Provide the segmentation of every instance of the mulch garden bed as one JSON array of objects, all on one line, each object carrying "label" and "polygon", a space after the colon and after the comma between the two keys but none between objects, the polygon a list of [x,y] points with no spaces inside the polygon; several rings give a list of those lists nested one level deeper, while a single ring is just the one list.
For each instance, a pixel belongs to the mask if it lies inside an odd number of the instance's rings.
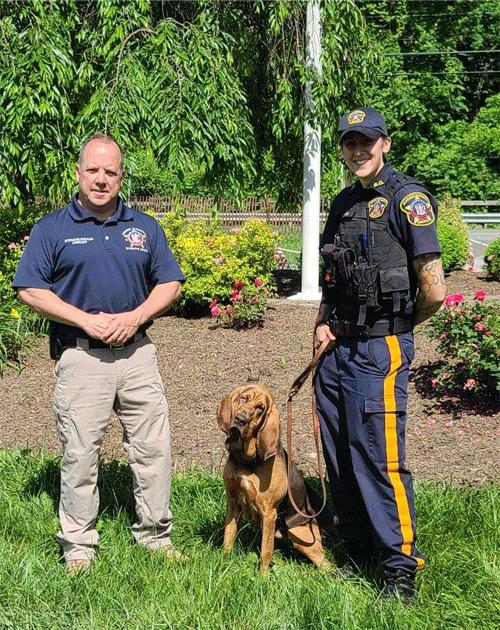
[{"label": "mulch garden bed", "polygon": [[[312,329],[318,304],[280,299],[271,300],[263,328],[238,331],[217,326],[212,318],[186,319],[170,316],[159,319],[149,331],[157,346],[158,358],[170,408],[173,459],[176,472],[186,472],[193,464],[210,471],[220,471],[225,458],[223,436],[216,423],[216,407],[221,398],[237,386],[251,382],[260,382],[272,389],[285,420],[287,394],[292,383],[310,361],[312,349]],[[440,360],[434,340],[428,339],[424,324],[416,333],[416,356],[409,396],[407,438],[407,464],[417,478],[451,482],[455,486],[480,484],[500,478],[500,401],[486,402],[474,397],[452,398],[435,395],[430,384],[431,367]],[[0,401],[0,444],[13,449],[46,447],[52,454],[60,451],[52,413],[53,369],[46,340],[38,340],[26,357],[21,371],[8,369],[1,378],[2,394]],[[309,380],[294,400],[293,457],[305,475],[317,475],[317,461],[311,427],[311,388]],[[462,293],[471,300],[478,289],[493,297],[500,297],[500,282],[490,282],[482,272],[456,271],[447,277],[448,293]],[[121,442],[121,430],[117,417],[113,417],[101,451],[104,460],[125,457]]]}]

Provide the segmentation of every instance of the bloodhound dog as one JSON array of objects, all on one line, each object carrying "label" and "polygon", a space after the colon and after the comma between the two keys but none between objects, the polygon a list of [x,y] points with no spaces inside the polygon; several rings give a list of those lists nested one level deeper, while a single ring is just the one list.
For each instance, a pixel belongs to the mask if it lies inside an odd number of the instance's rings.
[{"label": "bloodhound dog", "polygon": [[[225,445],[229,455],[223,474],[227,500],[223,549],[230,550],[233,546],[241,515],[262,530],[262,541],[260,563],[260,571],[266,573],[272,559],[275,537],[288,540],[318,567],[327,568],[331,566],[324,555],[320,530],[316,519],[306,519],[295,510],[287,496],[287,455],[280,443],[280,416],[273,394],[263,385],[253,384],[235,389],[219,403],[217,411],[218,424],[227,437]],[[291,485],[294,501],[303,513],[314,514],[310,504],[304,479],[294,464]]]}]

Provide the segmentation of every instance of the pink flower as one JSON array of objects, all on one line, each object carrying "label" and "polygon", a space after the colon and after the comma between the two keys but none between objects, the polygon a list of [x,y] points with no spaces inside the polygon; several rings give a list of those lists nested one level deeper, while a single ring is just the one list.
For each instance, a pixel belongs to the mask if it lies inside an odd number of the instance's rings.
[{"label": "pink flower", "polygon": [[439,379],[437,378],[433,378],[435,379],[432,379],[431,383],[433,388],[435,388],[439,382]]},{"label": "pink flower", "polygon": [[239,294],[239,291],[236,289],[235,288],[232,292],[230,297],[232,298],[236,298]]},{"label": "pink flower", "polygon": [[445,300],[445,306],[453,308],[462,302],[463,302],[464,298],[463,299],[463,294],[452,294],[448,296],[447,296]]},{"label": "pink flower", "polygon": [[442,374],[442,378],[444,379],[448,379],[450,377],[449,373],[446,373],[446,372]]},{"label": "pink flower", "polygon": [[242,281],[238,281],[234,283],[233,286],[234,287],[237,289],[243,286],[244,284],[244,282]]},{"label": "pink flower", "polygon": [[471,390],[475,388],[477,384],[475,380],[473,379],[467,379],[466,383],[464,384],[463,389],[466,390],[466,389]]},{"label": "pink flower", "polygon": [[482,315],[478,314],[476,317],[476,321],[481,321],[482,317]]},{"label": "pink flower", "polygon": [[214,306],[211,310],[211,315],[214,317],[218,317],[221,313],[220,309]]},{"label": "pink flower", "polygon": [[479,346],[477,344],[473,343],[472,346],[473,349],[477,351],[478,349],[479,351]]},{"label": "pink flower", "polygon": [[474,328],[475,330],[481,332],[485,332],[486,328],[484,324],[485,323],[479,323],[474,326]]},{"label": "pink flower", "polygon": [[17,244],[15,243],[11,243],[7,246],[7,250],[9,250],[9,251],[16,248]]},{"label": "pink flower", "polygon": [[251,301],[251,302],[255,304],[259,302],[259,297],[257,296],[252,296]]},{"label": "pink flower", "polygon": [[484,291],[480,290],[478,290],[475,294],[475,299],[480,302],[483,302],[485,298],[486,295]]},{"label": "pink flower", "polygon": [[446,338],[447,334],[448,333],[444,332],[439,336],[439,340],[442,340]]},{"label": "pink flower", "polygon": [[221,264],[223,262],[223,258],[214,258],[213,260],[214,264]]},{"label": "pink flower", "polygon": [[257,278],[255,278],[254,283],[256,287],[259,287],[263,285],[263,283],[261,279]]},{"label": "pink flower", "polygon": [[209,307],[211,309],[217,304],[217,300],[215,299],[210,302]]},{"label": "pink flower", "polygon": [[435,423],[436,425],[436,420],[432,418],[428,418],[427,423],[430,426],[434,425]]},{"label": "pink flower", "polygon": [[226,310],[226,314],[230,315],[232,313],[232,309],[231,308],[227,308]]},{"label": "pink flower", "polygon": [[450,422],[445,423],[445,427],[447,428],[451,428],[453,426],[453,422],[452,421],[448,421]]},{"label": "pink flower", "polygon": [[487,257],[487,261],[491,262],[492,261],[495,259],[495,255],[490,255]]}]

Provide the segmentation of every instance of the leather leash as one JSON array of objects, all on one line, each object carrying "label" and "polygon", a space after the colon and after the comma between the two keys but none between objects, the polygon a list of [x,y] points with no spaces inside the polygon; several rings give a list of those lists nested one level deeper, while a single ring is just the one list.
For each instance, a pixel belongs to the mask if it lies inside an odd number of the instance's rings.
[{"label": "leather leash", "polygon": [[287,402],[287,447],[288,451],[287,466],[287,476],[288,496],[295,510],[302,516],[308,519],[312,519],[316,517],[321,513],[327,502],[325,481],[321,468],[321,461],[319,447],[319,423],[316,410],[315,398],[313,392],[312,399],[312,423],[318,461],[318,474],[321,481],[323,496],[323,502],[319,511],[311,515],[303,512],[299,509],[293,497],[290,485],[291,476],[292,460],[292,398],[299,392],[309,375],[314,369],[323,353],[330,344],[331,340],[327,338],[322,343],[314,355],[313,358],[307,367],[294,382],[289,392]]}]

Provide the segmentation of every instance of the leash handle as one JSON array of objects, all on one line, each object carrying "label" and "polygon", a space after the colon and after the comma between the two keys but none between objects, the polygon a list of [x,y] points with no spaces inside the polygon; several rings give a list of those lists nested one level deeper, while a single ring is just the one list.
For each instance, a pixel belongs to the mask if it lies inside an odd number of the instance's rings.
[{"label": "leash handle", "polygon": [[322,473],[320,452],[319,449],[319,423],[316,408],[314,393],[312,395],[312,421],[316,450],[318,461],[318,474],[321,481],[323,496],[323,500],[322,505],[318,512],[311,515],[303,512],[299,509],[293,497],[290,481],[291,480],[292,454],[292,398],[299,392],[306,380],[308,376],[316,366],[320,358],[332,341],[328,339],[325,339],[314,355],[313,358],[307,367],[294,382],[288,394],[287,407],[287,447],[288,451],[287,472],[287,489],[289,498],[295,510],[303,517],[311,520],[320,514],[326,505],[327,499],[325,481]]}]

